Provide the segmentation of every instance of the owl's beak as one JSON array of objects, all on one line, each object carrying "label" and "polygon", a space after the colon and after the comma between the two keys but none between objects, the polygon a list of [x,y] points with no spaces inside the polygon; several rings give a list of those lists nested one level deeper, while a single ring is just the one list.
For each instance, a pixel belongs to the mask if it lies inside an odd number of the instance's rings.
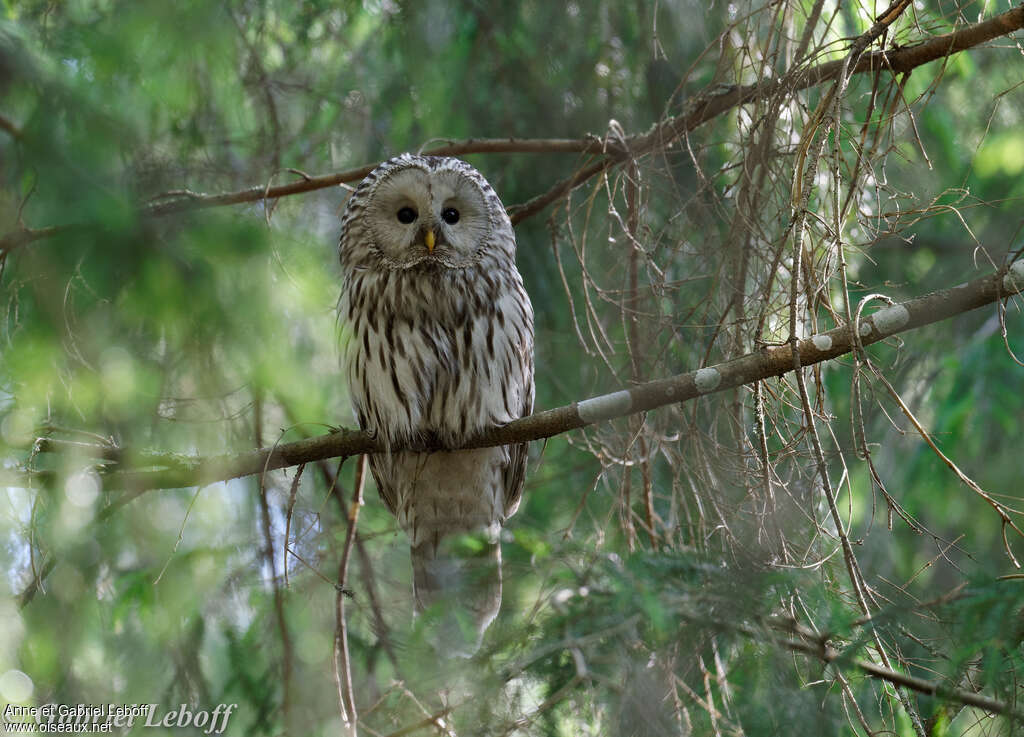
[{"label": "owl's beak", "polygon": [[435,234],[433,230],[428,228],[424,235],[424,240],[428,253],[432,253],[434,249],[435,245]]}]

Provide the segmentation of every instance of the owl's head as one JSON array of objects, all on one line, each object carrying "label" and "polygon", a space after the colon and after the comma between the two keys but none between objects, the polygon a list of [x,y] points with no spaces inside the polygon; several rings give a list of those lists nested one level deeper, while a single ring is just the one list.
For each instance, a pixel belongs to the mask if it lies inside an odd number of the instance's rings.
[{"label": "owl's head", "polygon": [[466,162],[453,158],[402,154],[383,163],[367,176],[350,199],[344,219],[341,242],[342,260],[365,267],[373,263],[390,269],[406,269],[422,264],[435,264],[450,268],[462,268],[479,262],[488,249],[494,248],[512,253],[514,246],[509,220],[499,199],[482,175]]}]

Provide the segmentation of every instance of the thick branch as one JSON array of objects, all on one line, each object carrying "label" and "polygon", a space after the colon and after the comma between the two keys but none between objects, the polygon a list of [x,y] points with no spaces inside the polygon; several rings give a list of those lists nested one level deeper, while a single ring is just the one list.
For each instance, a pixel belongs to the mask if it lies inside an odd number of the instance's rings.
[{"label": "thick branch", "polygon": [[[465,444],[463,448],[477,448],[543,439],[599,422],[646,411],[782,375],[794,370],[792,345],[786,342],[718,364],[536,413],[490,431]],[[215,482],[333,457],[383,451],[383,446],[367,433],[343,429],[330,434],[244,453],[203,458],[168,469],[114,472],[104,477],[106,488],[125,488],[132,491],[119,504],[151,488],[175,488]],[[860,321],[861,343],[866,346],[902,332],[941,321],[988,304],[1024,290],[1024,261],[1017,261],[1012,267],[964,284],[881,309]],[[853,352],[855,345],[851,328],[844,326],[796,342],[802,368]],[[442,448],[414,448],[429,451]]]},{"label": "thick branch", "polygon": [[[772,96],[781,90],[794,92],[831,80],[842,68],[842,60],[836,60],[770,80],[743,86],[717,87],[699,92],[688,100],[683,114],[667,119],[646,133],[627,137],[624,142],[610,148],[608,142],[592,136],[575,139],[473,139],[451,142],[422,152],[431,155],[461,155],[475,153],[582,153],[598,155],[603,157],[531,201],[509,209],[515,223],[539,211],[572,189],[620,161],[626,153],[635,156],[666,147],[704,123],[733,108]],[[852,73],[874,72],[887,69],[895,73],[904,73],[922,65],[1024,28],[1024,8],[1023,4],[1003,14],[912,46],[874,52],[861,56]],[[332,174],[304,178],[291,183],[275,186],[257,186],[234,192],[218,194],[187,193],[169,201],[153,204],[141,209],[142,216],[160,216],[192,210],[272,199],[321,189],[363,179],[377,164],[368,165]],[[9,252],[25,244],[88,225],[72,224],[33,229],[22,227],[0,237],[0,253]]]}]

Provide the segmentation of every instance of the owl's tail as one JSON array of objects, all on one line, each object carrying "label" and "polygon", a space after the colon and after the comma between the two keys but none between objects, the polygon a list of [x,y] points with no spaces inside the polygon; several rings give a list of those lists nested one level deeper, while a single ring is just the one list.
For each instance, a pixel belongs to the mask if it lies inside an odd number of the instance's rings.
[{"label": "owl's tail", "polygon": [[416,615],[426,612],[439,616],[436,644],[442,655],[469,657],[479,648],[484,633],[499,612],[502,595],[501,559],[500,543],[474,536],[450,535],[425,541],[411,547],[415,606]]}]

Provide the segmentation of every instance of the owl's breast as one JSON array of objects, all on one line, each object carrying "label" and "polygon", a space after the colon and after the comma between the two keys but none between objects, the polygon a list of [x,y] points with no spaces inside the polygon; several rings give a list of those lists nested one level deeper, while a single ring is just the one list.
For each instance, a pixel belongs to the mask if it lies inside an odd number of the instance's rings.
[{"label": "owl's breast", "polygon": [[504,470],[510,461],[507,448],[497,447],[452,452],[422,453],[400,452],[389,454],[377,454],[371,457],[371,467],[379,488],[386,490],[387,498],[393,501],[393,511],[401,527],[408,533],[413,547],[430,538],[458,531],[472,531],[503,523],[506,517],[504,505]]},{"label": "owl's breast", "polygon": [[351,396],[361,427],[378,433],[394,446],[425,436],[435,436],[450,446],[483,429],[521,417],[529,394],[532,398],[532,313],[520,282],[516,291],[493,276],[469,270],[440,269],[435,272],[405,271],[355,273],[347,283],[341,306],[351,332],[345,354]]}]

